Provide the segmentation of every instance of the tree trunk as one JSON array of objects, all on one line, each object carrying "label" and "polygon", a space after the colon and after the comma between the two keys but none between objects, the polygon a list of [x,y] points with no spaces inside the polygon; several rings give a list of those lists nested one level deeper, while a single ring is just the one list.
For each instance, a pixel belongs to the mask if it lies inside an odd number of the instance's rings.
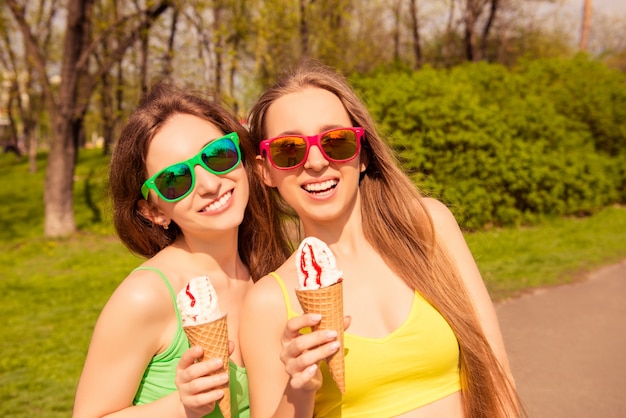
[{"label": "tree trunk", "polygon": [[170,31],[167,44],[167,49],[164,54],[163,77],[166,79],[171,79],[173,71],[173,60],[175,53],[174,49],[175,43],[175,39],[177,31],[177,27],[179,15],[179,9],[175,8],[173,11],[171,24],[170,25]]},{"label": "tree trunk", "polygon": [[304,0],[299,0],[300,12],[300,24],[299,28],[300,34],[300,51],[301,57],[308,57],[309,53],[309,36],[308,15],[307,11],[308,7],[308,1]]},{"label": "tree trunk", "polygon": [[474,11],[475,4],[473,0],[467,0],[464,19],[464,38],[466,58],[469,61],[474,61],[476,48],[475,47],[476,43],[475,34],[475,21],[476,17]]},{"label": "tree trunk", "polygon": [[44,234],[50,237],[59,237],[73,233],[76,229],[73,208],[73,181],[77,152],[79,130],[75,128],[83,121],[76,113],[76,108],[78,101],[78,86],[80,74],[76,67],[88,39],[90,20],[90,9],[94,0],[70,0],[68,7],[67,25],[64,46],[61,76],[61,83],[59,89],[59,109],[54,113],[53,122],[53,134],[46,172],[44,196],[45,213]]},{"label": "tree trunk", "polygon": [[413,48],[415,59],[415,69],[420,69],[422,65],[422,58],[421,45],[419,31],[419,20],[418,11],[417,0],[410,0],[410,7],[412,28]]},{"label": "tree trunk", "polygon": [[480,50],[480,59],[486,59],[487,55],[488,40],[488,36],[491,29],[495,20],[498,7],[498,0],[490,0],[490,10],[488,18],[483,30],[480,47],[479,52]]},{"label": "tree trunk", "polygon": [[592,0],[585,0],[583,7],[583,16],[581,28],[581,35],[580,39],[579,48],[582,51],[586,51],[588,47],[588,39],[591,25],[592,5]]},{"label": "tree trunk", "polygon": [[450,67],[452,63],[452,54],[455,49],[454,46],[454,35],[453,31],[455,11],[455,1],[450,1],[449,4],[448,17],[446,25],[445,38],[443,57],[445,67]]},{"label": "tree trunk", "polygon": [[218,102],[222,101],[222,84],[223,86],[222,76],[224,57],[224,36],[221,24],[222,14],[222,4],[218,4],[214,6],[214,22],[215,62],[214,74],[215,80],[214,93],[215,95],[214,100]]}]

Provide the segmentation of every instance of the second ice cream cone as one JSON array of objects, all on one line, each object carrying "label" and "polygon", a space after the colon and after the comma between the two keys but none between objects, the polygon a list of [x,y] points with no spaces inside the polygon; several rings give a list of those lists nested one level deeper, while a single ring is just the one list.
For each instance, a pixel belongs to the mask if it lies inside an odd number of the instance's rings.
[{"label": "second ice cream cone", "polygon": [[322,315],[322,319],[318,326],[314,327],[314,331],[318,329],[327,330],[336,330],[338,334],[337,338],[340,344],[340,348],[337,352],[326,359],[332,376],[342,394],[345,392],[344,339],[343,296],[342,281],[330,286],[312,290],[300,290],[296,289],[296,294],[302,308],[305,313],[318,313]]},{"label": "second ice cream cone", "polygon": [[[198,345],[202,347],[204,351],[203,357],[198,360],[202,361],[214,358],[221,358],[223,362],[223,370],[216,371],[216,373],[224,372],[229,374],[229,349],[227,323],[227,316],[225,315],[221,318],[214,321],[193,326],[189,326],[183,327],[191,345]],[[229,382],[221,387],[224,391],[224,397],[218,401],[218,406],[224,418],[231,418],[230,399],[230,389]]]}]

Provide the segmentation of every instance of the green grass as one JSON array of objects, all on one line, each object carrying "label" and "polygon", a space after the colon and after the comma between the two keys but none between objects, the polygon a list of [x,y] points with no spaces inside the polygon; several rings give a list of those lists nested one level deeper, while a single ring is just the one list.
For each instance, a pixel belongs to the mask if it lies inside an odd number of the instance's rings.
[{"label": "green grass", "polygon": [[583,277],[585,273],[604,265],[622,260],[626,257],[626,208],[617,206],[606,208],[593,216],[584,218],[552,219],[534,227],[499,230],[468,234],[466,238],[493,299],[500,300],[518,295],[532,288],[556,285],[570,282]]},{"label": "green grass", "polygon": [[[43,192],[45,159],[40,156],[38,173],[29,174],[27,161],[17,161],[14,155],[0,154],[0,203],[0,316],[2,323],[0,330],[0,417],[67,417],[71,415],[74,393],[94,325],[100,310],[116,286],[141,260],[128,252],[114,236],[110,221],[110,210],[105,197],[106,174],[108,159],[97,150],[81,151],[76,173],[75,196],[75,217],[81,232],[65,239],[53,240],[43,238]],[[626,257],[626,209],[618,207],[608,208],[589,218],[575,219],[555,219],[536,227],[493,231],[468,234],[467,239],[494,299],[510,297],[533,287],[559,284],[577,279],[584,272]]]}]

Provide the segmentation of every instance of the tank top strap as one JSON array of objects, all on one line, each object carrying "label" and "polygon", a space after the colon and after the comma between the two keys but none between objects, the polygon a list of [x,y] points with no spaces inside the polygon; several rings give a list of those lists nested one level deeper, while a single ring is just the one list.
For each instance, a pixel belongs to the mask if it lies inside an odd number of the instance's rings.
[{"label": "tank top strap", "polygon": [[133,271],[143,270],[147,270],[152,271],[158,274],[166,285],[168,289],[173,302],[179,326],[182,327],[182,320],[180,312],[177,305],[177,298],[173,288],[171,284],[165,275],[158,268],[149,266],[141,266],[134,269]]},{"label": "tank top strap", "polygon": [[286,288],[285,284],[282,278],[275,272],[269,273],[276,281],[280,287],[282,292],[286,307],[287,313],[288,318],[296,317],[297,315],[291,306],[289,295]]}]

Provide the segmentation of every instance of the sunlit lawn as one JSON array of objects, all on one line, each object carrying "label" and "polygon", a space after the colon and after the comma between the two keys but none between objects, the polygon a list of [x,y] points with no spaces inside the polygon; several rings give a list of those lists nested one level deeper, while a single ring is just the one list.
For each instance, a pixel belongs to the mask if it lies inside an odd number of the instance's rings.
[{"label": "sunlit lawn", "polygon": [[[82,151],[76,173],[75,200],[76,221],[82,231],[63,240],[42,239],[44,159],[39,160],[39,173],[29,175],[26,161],[16,162],[14,155],[0,154],[0,203],[0,313],[2,321],[0,334],[0,417],[70,417],[77,382],[97,315],[114,288],[140,260],[128,252],[113,235],[104,192],[107,160],[97,150]],[[551,220],[537,227],[489,231],[467,235],[467,239],[494,299],[510,297],[530,287],[553,285],[579,278],[583,272],[626,257],[626,209],[613,206],[589,218]]]}]

